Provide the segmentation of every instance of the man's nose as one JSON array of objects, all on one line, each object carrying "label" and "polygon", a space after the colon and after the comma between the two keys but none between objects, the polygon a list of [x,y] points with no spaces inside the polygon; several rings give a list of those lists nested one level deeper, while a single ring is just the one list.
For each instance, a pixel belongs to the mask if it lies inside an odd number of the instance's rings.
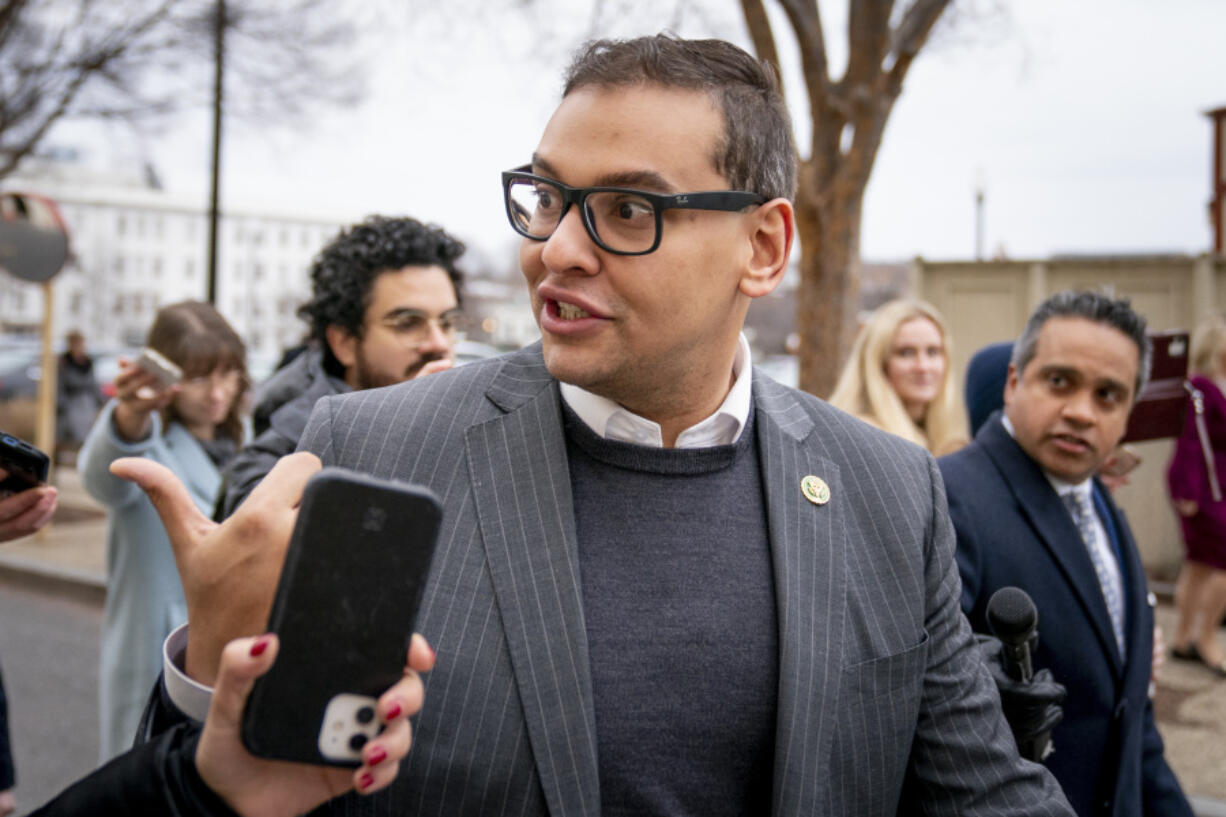
[{"label": "man's nose", "polygon": [[427,323],[427,332],[419,346],[419,349],[434,352],[450,352],[454,343],[454,335],[443,327],[442,322],[430,319]]},{"label": "man's nose", "polygon": [[1097,417],[1092,393],[1088,390],[1078,390],[1068,397],[1063,405],[1062,416],[1069,421],[1079,425],[1090,425],[1094,423]]},{"label": "man's nose", "polygon": [[598,267],[595,244],[592,240],[583,221],[581,207],[572,205],[567,211],[549,238],[545,240],[541,253],[541,258],[546,267],[553,272],[593,274]]}]

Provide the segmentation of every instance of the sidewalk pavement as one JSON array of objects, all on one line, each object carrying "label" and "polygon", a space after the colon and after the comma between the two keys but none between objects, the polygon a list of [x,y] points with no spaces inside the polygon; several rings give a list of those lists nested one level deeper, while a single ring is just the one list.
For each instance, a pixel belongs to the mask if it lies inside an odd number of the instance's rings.
[{"label": "sidewalk pavement", "polygon": [[[1167,659],[1157,671],[1154,705],[1159,729],[1166,743],[1166,757],[1192,800],[1198,817],[1226,817],[1226,681],[1220,680],[1200,665]],[[50,526],[34,536],[0,546],[0,571],[22,576],[25,580],[94,598],[101,604],[105,596],[105,545],[106,519],[104,510],[82,489],[78,473],[70,467],[59,467],[52,479],[60,490],[59,508]],[[1162,594],[1167,588],[1154,586],[1159,595],[1157,621],[1168,638],[1175,630],[1175,614],[1169,597]],[[1098,751],[1097,747],[1081,747],[1087,751]],[[1218,633],[1226,643],[1226,634]]]}]

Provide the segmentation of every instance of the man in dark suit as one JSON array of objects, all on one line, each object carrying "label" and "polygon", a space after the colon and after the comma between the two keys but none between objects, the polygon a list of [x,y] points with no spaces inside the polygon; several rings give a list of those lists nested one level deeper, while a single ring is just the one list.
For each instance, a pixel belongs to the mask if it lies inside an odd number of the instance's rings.
[{"label": "man in dark suit", "polygon": [[1146,379],[1151,351],[1143,320],[1125,301],[1090,292],[1061,292],[1037,307],[1013,350],[1004,393],[1005,408],[991,417],[967,448],[939,460],[957,538],[957,559],[963,582],[962,606],[975,630],[987,632],[986,607],[991,595],[1002,586],[1019,586],[1033,598],[1040,615],[1040,639],[1034,662],[1067,688],[1063,719],[1052,735],[1054,751],[1046,760],[1079,815],[1191,815],[1186,799],[1165,760],[1147,691],[1150,682],[1153,627],[1152,599],[1131,531],[1095,472],[1121,440],[1133,404]]},{"label": "man in dark suit", "polygon": [[954,542],[934,461],[923,451],[755,372],[741,329],[749,303],[780,284],[793,246],[796,160],[788,116],[771,69],[729,43],[658,37],[587,45],[568,72],[565,92],[528,165],[503,174],[504,194],[543,341],[516,353],[395,386],[322,399],[299,446],[313,453],[287,457],[228,522],[216,529],[198,515],[170,475],[141,460],[119,467],[145,487],[163,512],[184,574],[191,621],[184,662],[167,669],[211,684],[223,641],[262,628],[302,484],[320,463],[427,485],[443,500],[443,524],[416,626],[439,651],[405,770],[390,788],[363,802],[349,796],[328,805],[332,814],[724,815],[1071,814],[1047,770],[1021,760],[959,604]]}]

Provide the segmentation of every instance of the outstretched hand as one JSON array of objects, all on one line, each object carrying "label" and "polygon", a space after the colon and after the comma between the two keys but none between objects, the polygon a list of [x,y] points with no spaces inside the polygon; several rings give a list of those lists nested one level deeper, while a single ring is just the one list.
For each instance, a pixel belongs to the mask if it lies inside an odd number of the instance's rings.
[{"label": "outstretched hand", "polygon": [[136,482],[148,495],[168,532],[185,595],[189,625],[185,670],[190,677],[208,686],[214,686],[223,647],[234,638],[254,636],[264,632],[306,481],[322,467],[318,458],[306,452],[283,457],[233,515],[219,526],[198,510],[185,486],[168,468],[145,458],[123,458],[111,464],[114,475]]},{"label": "outstretched hand", "polygon": [[411,729],[407,718],[420,710],[424,700],[424,690],[419,674],[432,669],[435,654],[420,635],[413,636],[402,679],[380,697],[375,711],[387,728],[362,748],[362,766],[352,769],[262,759],[249,754],[240,740],[241,712],[256,678],[268,671],[277,656],[278,642],[275,634],[235,640],[224,647],[209,712],[196,752],[196,766],[202,780],[243,817],[278,817],[305,813],[326,801],[354,789],[364,794],[384,788],[394,779],[411,745]]}]

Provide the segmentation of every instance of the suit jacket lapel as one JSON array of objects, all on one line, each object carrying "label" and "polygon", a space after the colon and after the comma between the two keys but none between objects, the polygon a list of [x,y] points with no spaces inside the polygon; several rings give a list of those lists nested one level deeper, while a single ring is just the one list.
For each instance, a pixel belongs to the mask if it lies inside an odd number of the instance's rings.
[{"label": "suit jacket lapel", "polygon": [[[779,685],[773,797],[775,815],[813,813],[827,768],[835,719],[815,715],[831,710],[838,699],[843,662],[842,651],[846,621],[846,538],[841,497],[847,495],[837,467],[806,441],[814,429],[814,422],[785,388],[756,374],[753,384],[759,452],[767,509],[779,621]],[[799,483],[807,475],[819,476],[830,485],[832,501],[820,506],[804,500]]]},{"label": "suit jacket lapel", "polygon": [[552,815],[599,814],[600,803],[594,717],[589,660],[581,596],[573,506],[557,384],[545,369],[537,348],[509,358],[486,396],[506,413],[467,429],[466,449],[481,532],[542,788]]},{"label": "suit jacket lapel", "polygon": [[1107,654],[1116,674],[1122,674],[1123,667],[1100,584],[1088,552],[1079,532],[1068,511],[1040,468],[1021,448],[996,417],[988,422],[977,437],[1017,499],[1022,514],[1028,518],[1043,545],[1050,554],[1075,592],[1095,632],[1101,648]]}]

